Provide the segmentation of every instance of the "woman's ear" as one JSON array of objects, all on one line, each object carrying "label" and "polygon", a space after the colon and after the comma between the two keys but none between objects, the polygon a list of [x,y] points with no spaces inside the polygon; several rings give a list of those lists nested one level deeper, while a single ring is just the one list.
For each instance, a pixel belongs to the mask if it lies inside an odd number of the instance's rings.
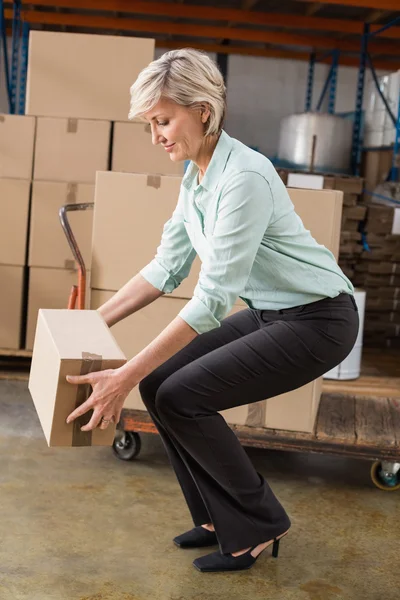
[{"label": "woman's ear", "polygon": [[211,113],[210,112],[209,106],[206,104],[202,104],[201,107],[201,115],[202,123],[205,124],[208,120],[210,116]]}]

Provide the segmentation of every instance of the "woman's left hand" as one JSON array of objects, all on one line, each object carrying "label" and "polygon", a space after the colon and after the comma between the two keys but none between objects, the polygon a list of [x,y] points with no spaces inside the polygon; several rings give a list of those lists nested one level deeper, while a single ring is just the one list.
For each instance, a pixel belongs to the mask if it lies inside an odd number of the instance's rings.
[{"label": "woman's left hand", "polygon": [[88,384],[92,385],[92,393],[87,400],[69,415],[66,422],[70,423],[78,417],[93,409],[93,414],[90,420],[85,426],[81,427],[81,431],[89,431],[94,429],[99,426],[100,429],[106,429],[110,421],[118,424],[124,402],[129,393],[137,384],[128,383],[125,372],[118,368],[116,369],[110,369],[79,376],[67,376],[66,378],[69,383],[77,385]]}]

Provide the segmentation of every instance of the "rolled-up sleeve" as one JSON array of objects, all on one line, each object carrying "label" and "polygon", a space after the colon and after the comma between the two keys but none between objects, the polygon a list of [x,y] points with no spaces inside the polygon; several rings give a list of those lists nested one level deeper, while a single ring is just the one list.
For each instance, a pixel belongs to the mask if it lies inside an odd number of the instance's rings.
[{"label": "rolled-up sleeve", "polygon": [[164,225],[160,244],[157,249],[154,259],[139,271],[144,278],[156,288],[165,293],[170,293],[175,290],[188,275],[195,257],[196,257],[196,252],[187,234],[183,219],[183,214],[181,208],[180,198],[171,217]]},{"label": "rolled-up sleeve", "polygon": [[199,279],[191,299],[178,314],[199,334],[220,326],[221,320],[227,316],[247,282],[261,242],[273,214],[273,199],[269,183],[259,172],[243,171],[233,176],[220,193],[218,208],[214,229],[209,241],[209,250],[202,264]]}]

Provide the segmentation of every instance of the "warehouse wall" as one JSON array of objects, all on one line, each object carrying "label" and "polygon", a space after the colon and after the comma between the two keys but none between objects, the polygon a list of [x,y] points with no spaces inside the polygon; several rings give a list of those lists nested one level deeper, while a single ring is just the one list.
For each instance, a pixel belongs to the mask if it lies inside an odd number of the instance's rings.
[{"label": "warehouse wall", "polygon": [[[308,62],[235,55],[230,55],[228,66],[228,110],[225,128],[229,134],[249,145],[258,147],[260,151],[269,156],[274,156],[278,148],[280,121],[283,117],[304,110]],[[338,73],[336,112],[354,111],[357,74],[357,69],[352,67],[340,67]],[[330,66],[317,64],[315,71],[313,105],[315,107]],[[1,70],[0,85],[0,112],[7,112],[8,108],[4,80],[3,70]],[[167,50],[156,47],[156,59]],[[211,59],[215,60],[215,54],[210,54]]]}]

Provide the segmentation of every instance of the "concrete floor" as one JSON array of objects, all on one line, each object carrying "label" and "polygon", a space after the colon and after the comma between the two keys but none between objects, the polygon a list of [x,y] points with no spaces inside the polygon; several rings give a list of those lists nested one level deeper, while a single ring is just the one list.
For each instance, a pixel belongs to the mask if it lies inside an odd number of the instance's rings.
[{"label": "concrete floor", "polygon": [[400,492],[387,493],[377,490],[369,480],[369,462],[339,458],[252,449],[246,449],[255,466],[267,478],[292,520],[291,533],[282,541],[279,559],[273,560],[268,549],[250,570],[228,574],[201,574],[192,565],[193,559],[218,548],[183,550],[172,544],[172,537],[194,526],[159,436],[142,434],[142,451],[136,460],[128,463],[117,459],[109,448],[48,448],[25,383],[0,380],[0,600],[213,600],[219,598],[234,600],[397,600],[400,596],[398,572],[400,564]]}]

